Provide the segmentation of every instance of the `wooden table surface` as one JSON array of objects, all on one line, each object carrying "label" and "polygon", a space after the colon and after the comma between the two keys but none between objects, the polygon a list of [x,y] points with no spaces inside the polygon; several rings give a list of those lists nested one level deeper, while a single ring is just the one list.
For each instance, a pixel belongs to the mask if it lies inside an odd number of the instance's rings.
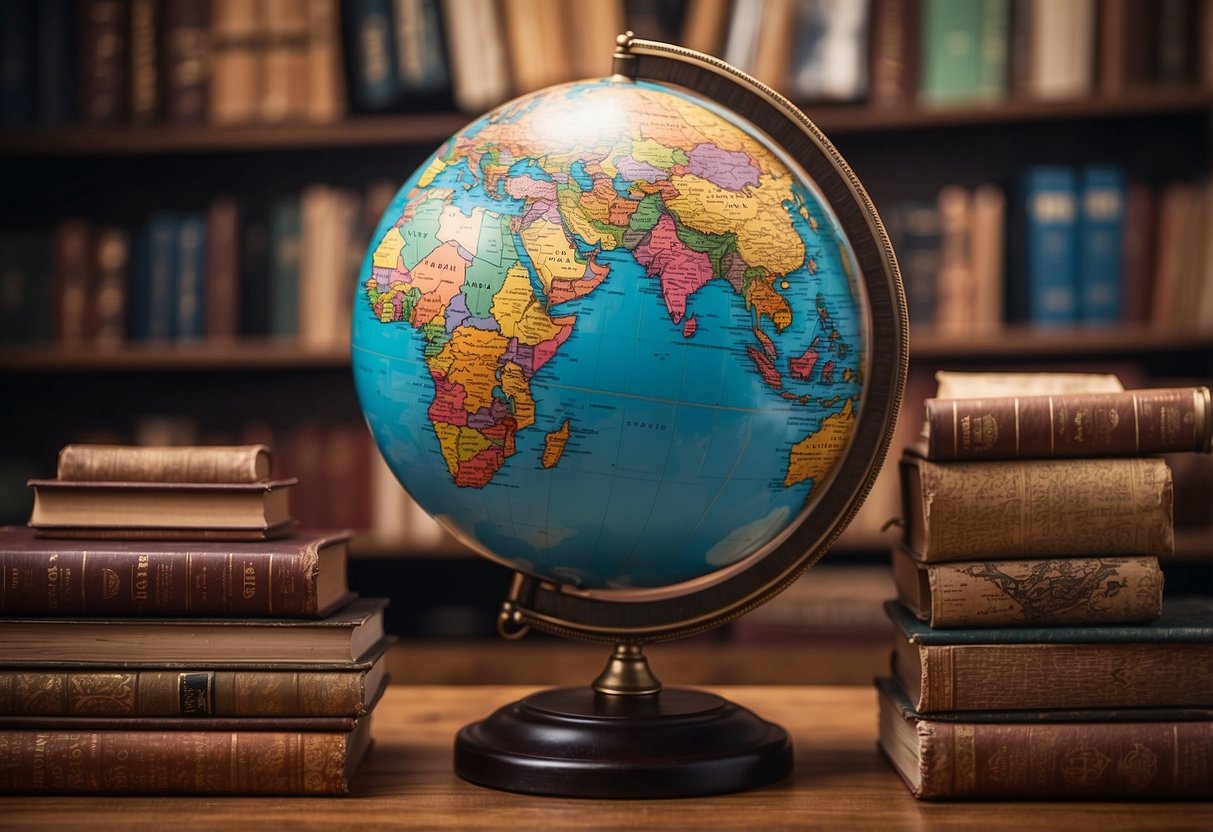
[{"label": "wooden table surface", "polygon": [[452,772],[452,739],[458,728],[527,693],[531,688],[390,686],[374,716],[375,744],[354,782],[354,795],[340,798],[0,797],[0,829],[159,830],[289,828],[296,830],[388,829],[393,828],[546,830],[687,828],[700,829],[868,829],[872,830],[1010,828],[1071,832],[1079,830],[1213,830],[1213,803],[925,803],[914,800],[875,748],[875,691],[869,687],[726,687],[715,691],[788,728],[795,740],[796,770],[788,782],[740,794],[697,799],[622,801],[542,798],[494,791],[465,783]]}]

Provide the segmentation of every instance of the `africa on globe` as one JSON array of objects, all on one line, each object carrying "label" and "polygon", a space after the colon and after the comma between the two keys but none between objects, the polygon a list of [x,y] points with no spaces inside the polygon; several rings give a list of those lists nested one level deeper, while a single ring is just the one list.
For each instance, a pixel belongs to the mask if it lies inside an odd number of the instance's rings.
[{"label": "africa on globe", "polygon": [[359,399],[380,451],[411,497],[468,546],[523,573],[584,588],[663,588],[709,575],[775,547],[804,516],[846,452],[862,402],[866,326],[854,254],[822,196],[804,173],[748,122],[691,93],[664,85],[615,78],[553,87],[508,103],[452,137],[404,183],[374,233],[353,302],[352,360]]}]

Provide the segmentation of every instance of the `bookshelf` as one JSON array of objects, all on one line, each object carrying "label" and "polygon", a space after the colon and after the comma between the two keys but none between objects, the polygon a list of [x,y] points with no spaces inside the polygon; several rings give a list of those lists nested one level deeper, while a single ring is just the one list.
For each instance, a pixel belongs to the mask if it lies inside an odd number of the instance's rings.
[{"label": "bookshelf", "polygon": [[[153,124],[65,125],[0,129],[0,167],[8,198],[0,204],[0,228],[49,228],[67,216],[136,229],[153,210],[199,211],[222,193],[258,205],[318,182],[360,189],[381,178],[397,184],[444,139],[473,118],[448,106],[437,110],[346,115],[324,123],[247,124],[231,126]],[[251,419],[288,432],[306,418],[311,424],[361,426],[344,343],[309,347],[297,340],[244,336],[165,343],[125,342],[106,348],[44,344],[0,346],[0,401],[13,402],[0,417],[0,521],[22,522],[29,508],[24,479],[50,472],[59,445],[84,438],[130,438],[141,415],[190,420],[198,438],[234,438]],[[1043,163],[1120,165],[1129,177],[1159,190],[1174,179],[1204,180],[1213,166],[1213,88],[1194,79],[1188,84],[1100,89],[1060,101],[1009,95],[989,101],[926,106],[909,97],[889,103],[803,101],[803,108],[850,162],[883,214],[904,200],[933,200],[943,185],[1011,184],[1025,166]],[[915,326],[911,338],[911,385],[905,412],[912,413],[931,374],[938,369],[1059,368],[1127,372],[1136,380],[1183,378],[1199,383],[1213,382],[1213,330],[1135,323],[1106,327],[1045,330],[1018,323],[961,335]],[[481,614],[495,610],[506,588],[505,570],[471,557],[448,539],[417,550],[390,536],[365,533],[356,538],[354,569],[369,586],[455,586]],[[1184,529],[1176,558],[1190,568],[1192,586],[1213,593],[1210,569],[1213,535],[1208,529]],[[863,564],[884,562],[877,508],[840,545],[840,557]],[[428,599],[402,592],[393,609],[416,608]]]}]

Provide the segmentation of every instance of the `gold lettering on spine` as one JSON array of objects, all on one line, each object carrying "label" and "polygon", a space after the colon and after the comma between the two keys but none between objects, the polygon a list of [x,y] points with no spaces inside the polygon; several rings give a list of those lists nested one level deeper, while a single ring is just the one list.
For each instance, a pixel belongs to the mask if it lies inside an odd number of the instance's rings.
[{"label": "gold lettering on spine", "polygon": [[1140,437],[1140,411],[1138,395],[1133,392],[1131,399],[1133,407],[1134,421],[1135,451],[1140,451],[1141,442]]},{"label": "gold lettering on spine", "polygon": [[80,598],[80,608],[82,612],[88,612],[87,603],[87,594],[85,590],[87,578],[86,568],[87,560],[87,551],[81,552],[80,567],[80,571],[78,583]]},{"label": "gold lettering on spine", "polygon": [[976,791],[977,765],[976,760],[975,726],[966,724],[956,724],[954,734],[954,773],[956,790],[958,794],[967,794]]},{"label": "gold lettering on spine", "polygon": [[274,612],[273,605],[273,584],[272,580],[273,576],[273,553],[269,553],[267,568],[267,581],[269,584],[266,591],[267,601],[267,613],[272,616]]}]

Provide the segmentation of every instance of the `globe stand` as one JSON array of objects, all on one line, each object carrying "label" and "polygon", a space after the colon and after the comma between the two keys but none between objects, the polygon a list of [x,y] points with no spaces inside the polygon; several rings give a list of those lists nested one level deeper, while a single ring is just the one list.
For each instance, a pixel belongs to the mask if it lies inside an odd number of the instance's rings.
[{"label": "globe stand", "polygon": [[485,719],[462,728],[456,738],[454,760],[456,774],[472,783],[508,791],[567,797],[608,798],[674,798],[734,792],[770,784],[789,776],[793,765],[791,740],[784,729],[715,694],[686,688],[663,688],[651,671],[639,644],[619,643],[604,670],[591,686],[548,689],[504,706]]}]

